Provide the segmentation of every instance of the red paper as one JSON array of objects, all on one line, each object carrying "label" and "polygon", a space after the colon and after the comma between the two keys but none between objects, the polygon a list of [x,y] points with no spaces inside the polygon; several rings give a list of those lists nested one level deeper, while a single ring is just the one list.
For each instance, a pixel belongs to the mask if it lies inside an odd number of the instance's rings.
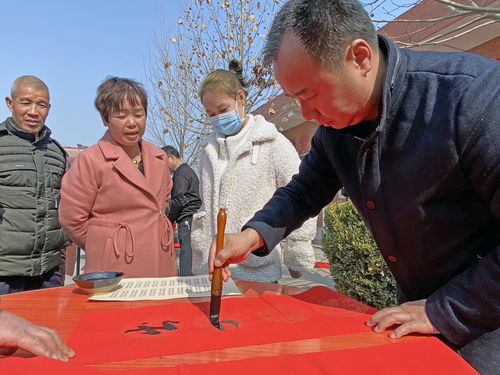
[{"label": "red paper", "polygon": [[478,374],[462,359],[450,349],[436,339],[430,337],[420,340],[390,344],[374,347],[290,355],[284,355],[276,357],[260,358],[192,365],[182,365],[170,368],[162,368],[109,371],[65,363],[41,357],[29,359],[9,358],[0,360],[0,373],[12,375],[24,375],[28,374],[47,375],[111,375],[115,374],[126,375],[200,375],[223,374],[253,375],[258,374],[291,375],[341,374],[358,375],[374,374],[379,375],[392,375],[396,374],[415,375],[443,374],[464,375]]},{"label": "red paper", "polygon": [[[320,302],[331,299],[335,294],[309,292],[297,296],[275,295],[265,295],[258,298],[237,298],[225,297],[222,302],[220,321],[230,320],[238,322],[238,328],[225,324],[226,329],[222,331],[215,328],[210,324],[208,317],[208,302],[196,304],[184,303],[172,303],[161,306],[145,307],[134,309],[88,312],[84,314],[70,336],[68,343],[77,353],[77,357],[71,362],[83,364],[107,362],[193,352],[251,345],[366,332],[372,331],[363,323],[368,319],[368,315],[329,306],[307,302],[308,299]],[[141,325],[155,328],[156,334],[145,334],[145,330],[139,331]],[[162,329],[164,323],[173,330]],[[124,333],[129,330],[138,330],[132,332]]]},{"label": "red paper", "polygon": [[367,314],[374,314],[377,310],[370,306],[362,303],[339,293],[333,290],[323,286],[317,286],[307,290],[307,291],[301,293],[293,296],[293,297],[302,301],[327,306],[336,307]]},{"label": "red paper", "polygon": [[330,268],[330,262],[326,261],[318,262],[320,261],[316,262],[315,261],[314,268]]}]

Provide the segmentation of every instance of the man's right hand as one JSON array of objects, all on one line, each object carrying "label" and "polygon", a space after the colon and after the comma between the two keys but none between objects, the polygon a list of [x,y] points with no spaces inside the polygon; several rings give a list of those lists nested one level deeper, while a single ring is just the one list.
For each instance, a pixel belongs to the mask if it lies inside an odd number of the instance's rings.
[{"label": "man's right hand", "polygon": [[75,355],[74,351],[65,345],[63,341],[55,330],[33,324],[22,318],[0,309],[0,347],[21,348],[35,355],[40,355],[63,361],[67,361]]},{"label": "man's right hand", "polygon": [[240,233],[228,234],[224,235],[224,246],[217,255],[215,255],[216,243],[215,237],[213,240],[211,246],[209,258],[209,277],[211,281],[214,268],[223,267],[222,274],[224,282],[232,275],[229,269],[229,264],[242,262],[243,260],[247,259],[251,252],[263,246],[264,242],[262,238],[258,232],[251,228],[247,228]]}]

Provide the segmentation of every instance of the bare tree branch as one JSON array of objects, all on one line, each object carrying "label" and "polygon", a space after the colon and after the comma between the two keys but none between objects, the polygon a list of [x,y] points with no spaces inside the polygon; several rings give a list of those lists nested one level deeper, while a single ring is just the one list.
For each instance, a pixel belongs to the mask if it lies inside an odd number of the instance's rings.
[{"label": "bare tree branch", "polygon": [[447,0],[434,0],[436,1],[443,4],[447,5],[452,8],[455,9],[462,9],[470,12],[483,14],[486,13],[493,13],[500,14],[500,10],[499,8],[487,7],[480,7],[476,5],[470,5],[470,6],[458,3],[453,1]]},{"label": "bare tree branch", "polygon": [[[392,24],[396,23],[409,25],[408,27],[400,31],[402,35],[390,35],[399,45],[410,48],[415,47],[443,45],[455,39],[460,38],[472,32],[500,21],[500,8],[488,6],[479,6],[472,0],[467,0],[463,3],[450,0],[432,0],[443,5],[442,12],[442,16],[431,18],[398,18],[394,19],[386,18],[371,19],[375,24],[379,24],[383,23]],[[445,21],[448,21],[448,26],[450,20],[454,22],[456,26],[427,38],[423,37],[419,37],[420,34],[425,35],[427,30]],[[364,5],[375,10],[375,4],[386,3],[386,0],[376,0]],[[421,2],[418,0],[410,4],[412,7]],[[421,24],[423,27],[415,27],[411,25]],[[395,5],[398,9],[402,6]],[[430,7],[431,2],[427,2]],[[445,13],[447,8],[449,13]],[[373,11],[370,15],[374,16]]]},{"label": "bare tree branch", "polygon": [[404,19],[400,18],[392,19],[372,19],[372,22],[377,23],[420,23],[439,22],[444,20],[463,16],[464,14],[463,12],[455,13],[455,12],[451,14],[446,16],[428,19]]},{"label": "bare tree branch", "polygon": [[198,88],[203,78],[212,71],[218,68],[227,69],[230,60],[235,58],[241,61],[244,68],[244,77],[253,84],[247,89],[248,93],[246,105],[247,112],[268,101],[280,91],[269,68],[262,67],[261,50],[270,20],[280,7],[280,0],[221,0],[217,1],[205,0],[178,0],[181,5],[181,10],[175,30],[161,33],[155,41],[156,53],[150,64],[148,75],[149,85],[153,90],[148,135],[157,145],[171,144],[178,148],[183,159],[196,165],[202,139],[213,130],[209,125],[198,95]]},{"label": "bare tree branch", "polygon": [[434,45],[437,43],[433,40],[440,39],[438,44],[444,44],[444,43],[462,36],[467,34],[473,31],[491,24],[496,21],[491,20],[487,22],[465,30],[448,38],[439,39],[449,34],[458,30],[462,30],[464,28],[457,28],[452,31],[436,35],[436,36],[428,40],[416,43],[406,43],[408,44],[402,43],[408,48],[412,47],[428,45]]}]

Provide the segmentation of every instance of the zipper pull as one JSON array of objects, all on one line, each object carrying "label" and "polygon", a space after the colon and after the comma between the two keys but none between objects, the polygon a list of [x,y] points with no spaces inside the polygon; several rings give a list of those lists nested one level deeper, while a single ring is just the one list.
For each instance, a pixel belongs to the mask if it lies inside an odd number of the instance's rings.
[{"label": "zipper pull", "polygon": [[253,144],[252,151],[251,160],[251,164],[255,165],[257,164],[259,148],[259,144]]}]

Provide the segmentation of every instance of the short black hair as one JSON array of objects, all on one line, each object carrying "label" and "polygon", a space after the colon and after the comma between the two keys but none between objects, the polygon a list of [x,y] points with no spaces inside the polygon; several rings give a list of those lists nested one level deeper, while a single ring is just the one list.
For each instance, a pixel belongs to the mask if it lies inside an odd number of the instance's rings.
[{"label": "short black hair", "polygon": [[176,148],[170,145],[166,145],[168,146],[163,146],[162,149],[167,155],[171,155],[178,159],[180,159],[180,155]]},{"label": "short black hair", "polygon": [[274,18],[270,27],[263,52],[265,65],[271,64],[278,54],[285,34],[290,31],[296,36],[311,58],[326,68],[334,68],[339,66],[345,53],[346,47],[355,39],[362,39],[369,43],[374,50],[378,50],[378,44],[377,33],[369,15],[359,0],[288,0]]}]

